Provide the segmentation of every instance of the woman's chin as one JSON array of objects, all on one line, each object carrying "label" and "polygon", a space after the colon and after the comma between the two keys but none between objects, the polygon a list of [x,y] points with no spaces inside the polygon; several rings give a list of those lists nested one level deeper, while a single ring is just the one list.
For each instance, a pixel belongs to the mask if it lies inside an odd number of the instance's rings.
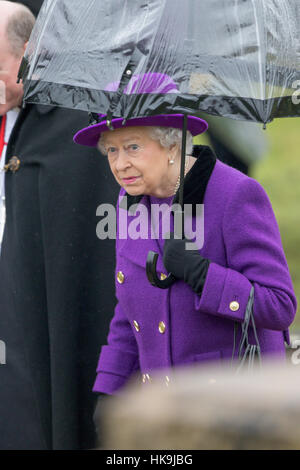
[{"label": "woman's chin", "polygon": [[131,187],[130,185],[124,185],[123,187],[127,193],[128,194],[132,196],[137,196],[144,195],[144,194],[140,188]]}]

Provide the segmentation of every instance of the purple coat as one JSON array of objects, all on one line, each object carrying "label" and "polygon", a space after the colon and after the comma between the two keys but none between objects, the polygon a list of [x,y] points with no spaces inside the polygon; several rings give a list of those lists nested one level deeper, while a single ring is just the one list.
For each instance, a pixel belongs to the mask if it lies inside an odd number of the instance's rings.
[{"label": "purple coat", "polygon": [[[205,213],[204,230],[204,244],[200,254],[211,261],[201,297],[195,294],[189,286],[182,281],[178,281],[169,289],[164,290],[151,286],[147,278],[145,268],[147,255],[149,250],[159,253],[157,272],[167,274],[162,262],[163,240],[150,239],[146,240],[117,239],[116,290],[118,302],[110,327],[107,345],[102,347],[98,365],[94,391],[113,394],[124,385],[132,374],[138,371],[142,374],[148,374],[157,369],[197,362],[230,358],[232,354],[234,323],[243,321],[251,286],[255,289],[253,309],[262,355],[283,356],[285,351],[284,341],[289,342],[288,329],[296,314],[296,300],[275,217],[268,196],[258,182],[217,160],[207,184],[203,200]],[[140,202],[149,208],[150,199],[145,195]],[[126,193],[121,190],[120,197]]]}]

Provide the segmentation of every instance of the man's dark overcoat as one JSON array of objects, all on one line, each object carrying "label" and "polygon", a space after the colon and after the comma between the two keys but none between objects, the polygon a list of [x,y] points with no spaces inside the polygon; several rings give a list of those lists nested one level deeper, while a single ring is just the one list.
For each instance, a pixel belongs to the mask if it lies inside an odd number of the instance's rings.
[{"label": "man's dark overcoat", "polygon": [[8,145],[6,163],[15,155],[20,161],[20,167],[14,174],[10,169],[6,174],[6,204],[7,216],[0,261],[0,339],[6,346],[6,364],[0,364],[0,449],[76,449],[94,447],[95,439],[92,418],[95,399],[92,389],[99,352],[106,339],[109,323],[115,307],[114,278],[114,240],[100,241],[96,235],[97,216],[96,209],[102,203],[116,203],[119,188],[113,179],[106,159],[96,150],[75,145],[72,141],[73,134],[88,123],[87,113],[30,105],[20,113]]}]

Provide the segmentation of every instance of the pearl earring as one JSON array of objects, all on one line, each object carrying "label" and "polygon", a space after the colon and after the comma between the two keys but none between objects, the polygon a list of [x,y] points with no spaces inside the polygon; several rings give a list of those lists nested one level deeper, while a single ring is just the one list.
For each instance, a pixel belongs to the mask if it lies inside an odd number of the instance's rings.
[{"label": "pearl earring", "polygon": [[172,158],[170,161],[169,159],[169,164],[173,165],[175,162]]}]

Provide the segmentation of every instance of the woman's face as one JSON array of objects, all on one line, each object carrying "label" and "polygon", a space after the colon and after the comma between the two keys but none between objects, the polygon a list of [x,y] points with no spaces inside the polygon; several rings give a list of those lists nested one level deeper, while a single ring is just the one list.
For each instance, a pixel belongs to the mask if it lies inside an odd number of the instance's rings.
[{"label": "woman's face", "polygon": [[150,195],[158,197],[167,197],[172,195],[178,176],[176,172],[175,165],[170,165],[169,160],[175,157],[176,152],[176,148],[164,148],[158,141],[151,139],[148,127],[128,127],[105,132],[102,135],[101,143],[106,152],[111,170],[116,180],[126,191],[129,195]]}]

